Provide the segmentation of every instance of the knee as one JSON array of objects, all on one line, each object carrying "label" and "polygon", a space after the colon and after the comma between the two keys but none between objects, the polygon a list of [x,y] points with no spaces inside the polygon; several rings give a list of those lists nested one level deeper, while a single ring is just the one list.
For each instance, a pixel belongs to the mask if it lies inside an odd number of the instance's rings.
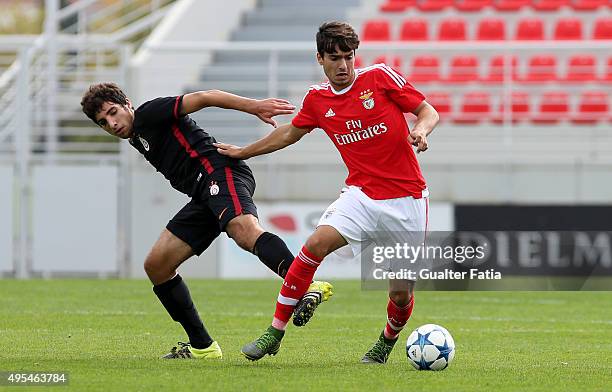
[{"label": "knee", "polygon": [[305,246],[307,250],[320,259],[322,259],[330,253],[330,246],[326,240],[323,236],[319,236],[313,235],[306,241]]},{"label": "knee", "polygon": [[235,241],[238,246],[248,251],[252,251],[253,248],[258,237],[264,232],[257,222],[256,218],[250,215],[242,215],[229,222],[226,228],[226,231],[231,238]]},{"label": "knee", "polygon": [[408,305],[413,294],[409,291],[392,291],[390,292],[389,293],[389,297],[397,306],[402,307]]},{"label": "knee", "polygon": [[144,265],[144,269],[146,273],[149,278],[154,278],[159,272],[159,271],[161,264],[159,258],[154,256],[153,254],[149,254],[145,260]]}]

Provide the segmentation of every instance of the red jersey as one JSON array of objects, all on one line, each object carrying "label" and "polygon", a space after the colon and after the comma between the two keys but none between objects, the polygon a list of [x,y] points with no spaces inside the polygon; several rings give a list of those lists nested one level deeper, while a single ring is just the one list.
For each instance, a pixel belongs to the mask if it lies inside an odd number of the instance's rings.
[{"label": "red jersey", "polygon": [[399,74],[385,64],[377,64],[372,66],[355,70],[356,76],[353,84],[340,91],[335,91],[329,82],[312,86],[304,98],[302,107],[297,115],[292,121],[293,126],[303,129],[322,128],[339,151],[349,171],[346,184],[360,187],[364,193],[373,199],[389,199],[410,196],[421,198],[426,185],[413,149],[408,141],[409,129],[403,113],[411,112],[421,104],[425,97],[411,85]]}]

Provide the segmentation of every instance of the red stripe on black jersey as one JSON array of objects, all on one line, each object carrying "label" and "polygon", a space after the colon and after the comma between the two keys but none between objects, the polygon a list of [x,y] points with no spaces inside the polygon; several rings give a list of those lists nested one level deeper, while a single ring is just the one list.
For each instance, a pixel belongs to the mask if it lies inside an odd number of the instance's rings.
[{"label": "red stripe on black jersey", "polygon": [[179,103],[180,101],[182,96],[177,96],[176,99],[173,111],[174,116],[177,120],[179,117],[178,109]]},{"label": "red stripe on black jersey", "polygon": [[238,196],[236,192],[232,171],[229,167],[225,167],[226,178],[230,195],[231,195],[235,211],[235,215],[237,216],[242,214],[242,207],[239,200]]},{"label": "red stripe on black jersey", "polygon": [[[181,132],[177,124],[174,124],[172,127],[173,134],[178,141],[185,149],[191,158],[198,158],[204,167],[208,174],[212,173],[214,169],[210,163],[207,158],[198,155],[198,153],[194,150]],[[178,97],[177,102],[178,104]]]}]

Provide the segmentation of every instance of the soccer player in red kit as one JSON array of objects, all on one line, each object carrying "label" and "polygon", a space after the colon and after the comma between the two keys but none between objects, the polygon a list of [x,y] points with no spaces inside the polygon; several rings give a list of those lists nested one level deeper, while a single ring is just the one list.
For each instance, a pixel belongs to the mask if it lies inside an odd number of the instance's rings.
[{"label": "soccer player in red kit", "polygon": [[[274,355],[278,352],[288,321],[294,312],[294,324],[300,326],[302,317],[307,318],[320,302],[318,297],[302,298],[324,256],[348,244],[355,255],[365,243],[376,242],[378,233],[425,233],[427,224],[428,191],[412,146],[417,146],[417,153],[428,149],[427,137],[440,120],[434,108],[425,101],[425,97],[411,85],[398,73],[383,63],[360,69],[354,69],[355,52],[359,44],[358,36],[350,25],[342,22],[331,22],[321,25],[317,34],[317,58],[329,81],[312,86],[304,98],[301,110],[291,123],[279,127],[265,137],[246,147],[239,147],[220,143],[216,145],[220,153],[239,159],[246,159],[278,150],[296,142],[315,128],[323,129],[339,151],[349,173],[342,194],[324,213],[315,231],[308,239],[288,271],[279,294],[272,324],[262,336],[242,348],[242,352],[249,360],[258,360],[267,354]],[[402,329],[411,315],[414,304],[413,290],[415,282],[406,280],[390,280],[389,285],[389,300],[387,306],[387,323],[378,340],[361,360],[366,363],[385,363]],[[415,114],[417,119],[410,132],[404,116],[408,112]]]}]

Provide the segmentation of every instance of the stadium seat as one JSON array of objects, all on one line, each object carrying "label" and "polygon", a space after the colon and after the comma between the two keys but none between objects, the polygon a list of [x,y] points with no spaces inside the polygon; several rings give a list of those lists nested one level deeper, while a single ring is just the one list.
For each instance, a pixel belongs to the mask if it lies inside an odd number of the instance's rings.
[{"label": "stadium seat", "polygon": [[600,79],[600,81],[607,83],[612,83],[612,57],[609,57],[606,63],[606,64],[603,75]]},{"label": "stadium seat", "polygon": [[427,20],[423,19],[409,19],[402,22],[401,26],[400,35],[400,41],[421,41],[428,40],[429,35],[428,32],[428,25]]},{"label": "stadium seat", "polygon": [[453,117],[453,122],[460,124],[476,124],[481,122],[487,120],[491,113],[491,98],[489,92],[470,92],[463,95],[461,106],[461,113]]},{"label": "stadium seat", "polygon": [[400,56],[392,56],[380,55],[373,60],[372,64],[385,63],[385,64],[390,66],[396,70],[401,72],[402,74],[403,62],[403,58]]},{"label": "stadium seat", "polygon": [[539,106],[539,111],[532,117],[531,121],[536,124],[556,124],[568,118],[569,104],[568,94],[564,92],[546,92],[542,94]]},{"label": "stadium seat", "polygon": [[476,40],[505,40],[505,23],[503,19],[499,18],[488,18],[486,19],[482,19],[478,24]]},{"label": "stadium seat", "polygon": [[484,8],[492,5],[493,0],[457,0],[454,4],[456,9],[462,12],[475,12],[480,11]]},{"label": "stadium seat", "polygon": [[580,11],[592,11],[596,10],[601,7],[608,5],[608,0],[570,0],[570,6],[573,10]]},{"label": "stadium seat", "polygon": [[[501,83],[505,80],[509,70],[504,67],[505,61],[505,56],[499,55],[491,58],[489,65],[489,70],[488,74],[485,78],[481,79],[482,82],[491,83]],[[518,60],[516,56],[512,56],[511,59],[512,68],[511,72],[512,74],[513,80],[518,80]]]},{"label": "stadium seat", "polygon": [[539,55],[531,57],[528,64],[527,73],[524,78],[521,78],[521,81],[535,83],[553,81],[557,80],[556,70],[557,66],[557,62],[555,56],[545,55]]},{"label": "stadium seat", "polygon": [[493,6],[497,11],[504,12],[511,12],[518,11],[524,7],[526,7],[530,4],[530,0],[497,0],[493,2]]},{"label": "stadium seat", "polygon": [[609,97],[606,92],[596,91],[589,91],[582,94],[579,101],[577,113],[572,117],[571,121],[576,124],[594,124],[600,121],[605,121],[609,115]]},{"label": "stadium seat", "polygon": [[452,104],[451,99],[449,94],[444,92],[434,92],[426,94],[426,101],[432,105],[436,110],[440,116],[440,120],[444,121],[448,120],[452,114]]},{"label": "stadium seat", "polygon": [[543,11],[558,11],[562,7],[568,5],[568,0],[534,0],[531,2],[531,6],[534,10],[542,12]]},{"label": "stadium seat", "polygon": [[444,80],[450,83],[465,83],[479,80],[479,62],[477,56],[457,56],[451,59],[450,70],[448,77]]},{"label": "stadium seat", "polygon": [[596,20],[594,29],[593,34],[593,38],[596,39],[612,40],[612,18],[603,18]]},{"label": "stadium seat", "polygon": [[596,78],[596,68],[595,57],[591,55],[574,55],[569,59],[566,77],[562,81],[571,82],[577,82],[594,81]]},{"label": "stadium seat", "polygon": [[436,12],[441,11],[452,6],[453,4],[453,0],[421,0],[417,3],[417,7],[420,11],[429,12]]},{"label": "stadium seat", "polygon": [[408,9],[416,6],[417,0],[387,0],[385,3],[381,4],[380,8],[379,8],[381,12],[403,12]]},{"label": "stadium seat", "polygon": [[439,80],[439,75],[440,61],[438,57],[432,56],[417,56],[413,58],[412,64],[412,68],[409,79],[410,82],[431,82]]},{"label": "stadium seat", "polygon": [[364,28],[362,36],[364,41],[390,41],[390,24],[388,20],[382,19],[377,19],[365,22]]},{"label": "stadium seat", "polygon": [[510,99],[510,114],[506,115],[507,98],[503,96],[501,98],[498,112],[493,116],[492,121],[498,124],[503,123],[509,119],[512,123],[516,123],[529,120],[530,116],[530,107],[531,107],[529,94],[525,92],[512,92]]},{"label": "stadium seat", "polygon": [[466,39],[466,21],[461,18],[451,18],[440,21],[439,28],[438,38],[439,40],[454,41],[460,41]]},{"label": "stadium seat", "polygon": [[544,40],[544,30],[543,21],[539,19],[533,18],[519,20],[518,24],[516,36],[516,40]]},{"label": "stadium seat", "polygon": [[364,64],[363,60],[361,56],[356,56],[355,58],[354,67],[357,68],[361,68],[365,65]]},{"label": "stadium seat", "polygon": [[561,18],[556,23],[553,36],[555,40],[580,40],[583,38],[582,31],[582,21],[577,18]]}]

